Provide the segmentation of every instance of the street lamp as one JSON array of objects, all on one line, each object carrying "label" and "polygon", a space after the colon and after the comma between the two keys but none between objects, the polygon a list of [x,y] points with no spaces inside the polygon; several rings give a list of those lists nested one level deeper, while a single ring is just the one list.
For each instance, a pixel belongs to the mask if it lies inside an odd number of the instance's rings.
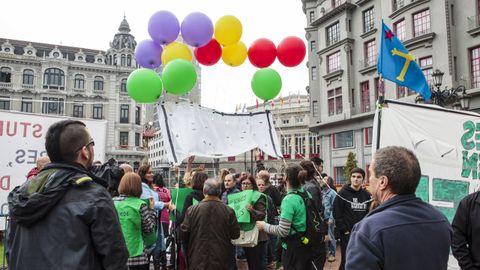
[{"label": "street lamp", "polygon": [[[455,88],[451,88],[445,87],[442,91],[441,88],[444,73],[437,68],[432,75],[432,85],[431,89],[430,89],[432,93],[431,98],[431,103],[444,107],[448,105],[452,105],[452,108],[455,109],[468,110],[470,105],[471,95],[466,93],[466,87],[462,85],[458,86]],[[415,103],[420,104],[426,103],[421,95],[418,95],[415,100]]]}]

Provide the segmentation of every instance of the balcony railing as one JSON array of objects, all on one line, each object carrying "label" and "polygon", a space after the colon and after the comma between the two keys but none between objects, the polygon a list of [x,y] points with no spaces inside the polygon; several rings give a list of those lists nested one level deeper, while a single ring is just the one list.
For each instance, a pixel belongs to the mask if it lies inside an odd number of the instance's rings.
[{"label": "balcony railing", "polygon": [[322,17],[334,10],[342,5],[346,3],[350,3],[352,1],[350,0],[332,0],[331,2],[331,6],[328,8],[322,8],[321,11],[320,17]]},{"label": "balcony railing", "polygon": [[375,66],[377,63],[378,54],[375,54],[375,55],[369,58],[364,59],[360,60],[360,68],[369,68],[367,67]]},{"label": "balcony railing", "polygon": [[136,146],[122,145],[118,145],[115,150],[120,150],[135,151],[146,152],[148,149],[146,147],[140,146]]},{"label": "balcony railing", "polygon": [[398,1],[394,1],[393,5],[392,9],[393,7],[393,11],[395,11],[405,6],[405,1],[403,0],[396,0]]},{"label": "balcony railing", "polygon": [[12,88],[12,83],[10,82],[0,82],[0,88]]},{"label": "balcony railing", "polygon": [[414,29],[414,37],[418,37],[424,35],[432,33],[432,32],[431,28],[426,28],[428,29],[419,30],[421,31],[415,31]]},{"label": "balcony railing", "polygon": [[35,85],[31,84],[22,84],[22,89],[26,89],[33,90],[35,89]]},{"label": "balcony railing", "polygon": [[474,15],[476,16],[471,16],[467,18],[468,22],[468,30],[472,30],[480,27],[480,15]]}]

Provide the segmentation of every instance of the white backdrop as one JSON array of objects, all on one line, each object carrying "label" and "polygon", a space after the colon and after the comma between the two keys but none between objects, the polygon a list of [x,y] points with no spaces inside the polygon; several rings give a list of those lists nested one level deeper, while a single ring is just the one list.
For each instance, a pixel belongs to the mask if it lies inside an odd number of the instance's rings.
[{"label": "white backdrop", "polygon": [[206,157],[217,158],[233,156],[243,153],[257,147],[272,157],[282,158],[282,154],[273,123],[271,112],[244,113],[232,114],[217,112],[211,109],[192,104],[185,102],[179,103],[169,103],[159,104],[157,108],[159,117],[159,123],[161,128],[163,144],[166,145],[168,161],[178,165],[186,158],[191,155]]},{"label": "white backdrop", "polygon": [[[15,187],[22,184],[26,179],[26,175],[32,168],[36,166],[36,158],[46,155],[45,146],[45,136],[49,126],[56,122],[68,118],[43,115],[41,116],[31,114],[11,112],[0,112],[0,143],[1,147],[0,164],[0,193],[1,213],[8,211],[7,200],[8,193]],[[103,162],[105,158],[106,126],[107,122],[103,120],[99,121],[98,120],[82,119],[74,118],[85,123],[95,142],[94,153],[95,151],[95,160],[99,160]],[[3,229],[3,221],[0,225]]]}]

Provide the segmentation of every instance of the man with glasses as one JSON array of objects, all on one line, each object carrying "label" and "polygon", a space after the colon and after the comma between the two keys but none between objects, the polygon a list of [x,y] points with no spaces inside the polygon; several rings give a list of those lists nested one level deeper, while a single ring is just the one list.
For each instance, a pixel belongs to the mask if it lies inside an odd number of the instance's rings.
[{"label": "man with glasses", "polygon": [[52,163],[48,164],[35,178],[16,188],[9,194],[8,199],[10,215],[15,225],[10,228],[12,232],[9,239],[11,249],[9,267],[16,270],[48,269],[127,269],[126,264],[128,257],[128,253],[113,202],[105,187],[105,182],[90,172],[94,158],[94,141],[83,122],[71,120],[62,120],[51,125],[46,134],[45,148]]}]

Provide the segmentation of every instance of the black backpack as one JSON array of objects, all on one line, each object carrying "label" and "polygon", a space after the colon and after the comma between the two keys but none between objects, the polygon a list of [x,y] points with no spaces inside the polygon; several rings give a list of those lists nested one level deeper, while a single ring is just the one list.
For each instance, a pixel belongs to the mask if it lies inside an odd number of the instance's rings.
[{"label": "black backpack", "polygon": [[328,226],[320,211],[316,207],[312,199],[308,195],[306,191],[303,192],[294,191],[290,192],[299,196],[303,199],[306,210],[306,232],[298,232],[295,228],[292,222],[292,229],[295,233],[285,238],[286,242],[290,245],[303,246],[307,245],[309,247],[313,249],[320,249],[322,244],[324,246],[324,238],[327,233]]}]

